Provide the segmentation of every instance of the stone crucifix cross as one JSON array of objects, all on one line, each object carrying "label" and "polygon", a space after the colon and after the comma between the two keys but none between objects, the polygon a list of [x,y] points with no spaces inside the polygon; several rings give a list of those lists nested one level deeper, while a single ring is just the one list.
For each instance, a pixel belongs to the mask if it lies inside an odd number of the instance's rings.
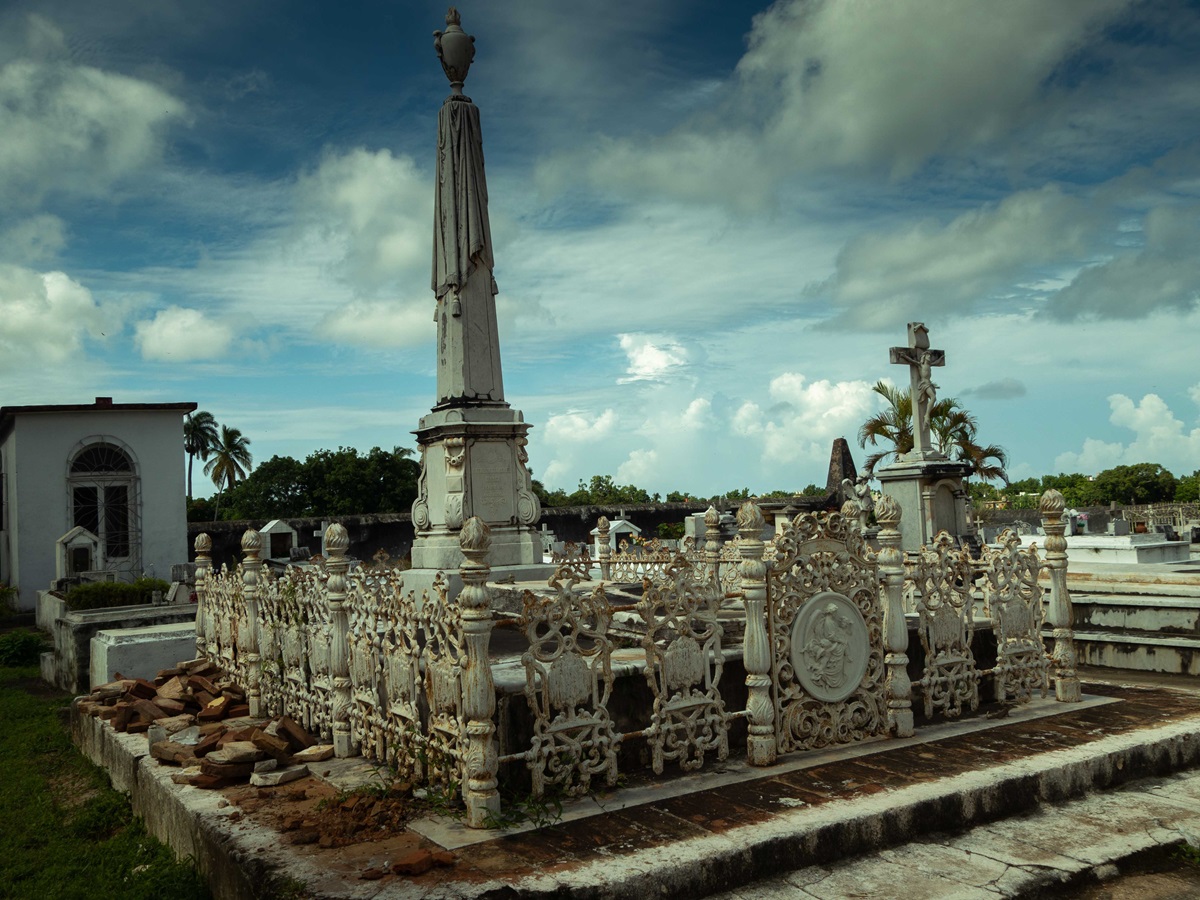
[{"label": "stone crucifix cross", "polygon": [[937,385],[932,382],[932,367],[945,366],[945,351],[930,349],[928,331],[923,323],[913,322],[908,325],[908,347],[890,347],[890,363],[910,366],[914,451],[923,454],[931,453],[933,449],[930,438],[930,413],[936,401]]}]

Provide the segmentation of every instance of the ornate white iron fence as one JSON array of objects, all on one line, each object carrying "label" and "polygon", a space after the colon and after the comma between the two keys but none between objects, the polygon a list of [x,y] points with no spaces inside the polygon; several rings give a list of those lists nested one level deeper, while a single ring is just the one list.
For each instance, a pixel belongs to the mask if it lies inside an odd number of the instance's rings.
[{"label": "ornate white iron fence", "polygon": [[[539,793],[556,784],[568,793],[585,792],[598,779],[611,786],[618,779],[619,745],[630,738],[644,738],[655,773],[674,761],[684,772],[728,755],[730,720],[746,716],[748,762],[765,766],[784,753],[913,731],[904,610],[905,572],[896,501],[884,496],[877,505],[879,554],[866,548],[857,521],[839,514],[802,514],[783,527],[770,548],[763,542],[764,516],[752,502],[738,510],[737,559],[724,559],[711,524],[700,565],[695,547],[645,569],[640,602],[620,609],[637,614],[643,628],[639,661],[653,701],[620,734],[612,711],[614,642],[608,631],[614,611],[601,584],[576,592],[581,577],[569,562],[557,572],[548,595],[526,594],[520,623],[529,645],[523,656],[526,700],[535,720],[529,746],[499,758],[489,643],[495,620],[488,583],[489,531],[478,518],[465,521],[460,534],[462,591],[453,599],[442,576],[418,603],[397,570],[383,566],[348,573],[348,535],[339,524],[326,530],[327,559],[322,566],[288,569],[280,579],[259,571],[260,537],[252,530],[243,537],[244,562],[232,571],[212,572],[207,535],[197,538],[197,648],[244,683],[253,714],[285,712],[334,744],[336,754],[385,760],[416,782],[461,786],[468,826],[483,827],[499,812],[499,762],[524,762]],[[1047,553],[1044,562],[1010,536],[984,556],[982,576],[1000,647],[996,669],[997,697],[1023,700],[1044,686],[1052,668],[1058,700],[1079,700],[1070,618],[1061,494],[1050,490],[1042,500]],[[970,585],[976,577],[962,554],[943,536],[915,560],[908,591],[919,614],[926,655],[925,710],[950,715],[977,702],[977,673],[970,652]],[[719,689],[724,665],[721,614],[732,595],[745,610],[746,709],[729,711]],[[1047,659],[1041,639],[1043,592],[1036,577],[1043,566],[1050,571],[1049,623],[1053,630],[1054,655]],[[612,562],[602,521],[601,567]]]}]

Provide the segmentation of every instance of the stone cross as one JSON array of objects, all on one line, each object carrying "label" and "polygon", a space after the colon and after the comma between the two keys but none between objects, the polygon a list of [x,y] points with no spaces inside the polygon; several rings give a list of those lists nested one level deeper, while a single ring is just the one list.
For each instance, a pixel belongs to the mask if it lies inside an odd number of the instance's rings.
[{"label": "stone cross", "polygon": [[930,438],[930,413],[935,402],[937,385],[932,382],[931,368],[945,366],[945,351],[930,349],[928,331],[923,323],[915,322],[908,325],[908,347],[890,347],[890,363],[910,366],[914,450],[921,454],[929,454],[933,450]]}]

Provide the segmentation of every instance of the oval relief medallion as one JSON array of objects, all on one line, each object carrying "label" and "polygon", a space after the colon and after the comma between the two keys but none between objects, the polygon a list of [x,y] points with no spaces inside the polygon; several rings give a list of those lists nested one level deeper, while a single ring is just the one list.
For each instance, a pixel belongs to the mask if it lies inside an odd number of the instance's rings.
[{"label": "oval relief medallion", "polygon": [[838,702],[848,697],[860,684],[866,672],[870,647],[867,627],[862,615],[854,603],[842,594],[824,591],[808,600],[793,622],[791,637],[791,659],[796,676],[807,693],[821,702]]}]

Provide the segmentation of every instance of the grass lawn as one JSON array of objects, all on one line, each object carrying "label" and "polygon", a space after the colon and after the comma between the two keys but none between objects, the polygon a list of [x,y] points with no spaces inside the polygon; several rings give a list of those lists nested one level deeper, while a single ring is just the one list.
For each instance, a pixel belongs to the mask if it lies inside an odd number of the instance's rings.
[{"label": "grass lawn", "polygon": [[106,773],[89,762],[73,747],[62,710],[71,699],[40,680],[36,666],[0,667],[0,824],[0,898],[35,898],[39,900],[126,898],[186,900],[211,897],[203,880],[190,864],[177,862],[170,850],[147,834],[140,820],[133,816],[128,798],[110,787]]}]

